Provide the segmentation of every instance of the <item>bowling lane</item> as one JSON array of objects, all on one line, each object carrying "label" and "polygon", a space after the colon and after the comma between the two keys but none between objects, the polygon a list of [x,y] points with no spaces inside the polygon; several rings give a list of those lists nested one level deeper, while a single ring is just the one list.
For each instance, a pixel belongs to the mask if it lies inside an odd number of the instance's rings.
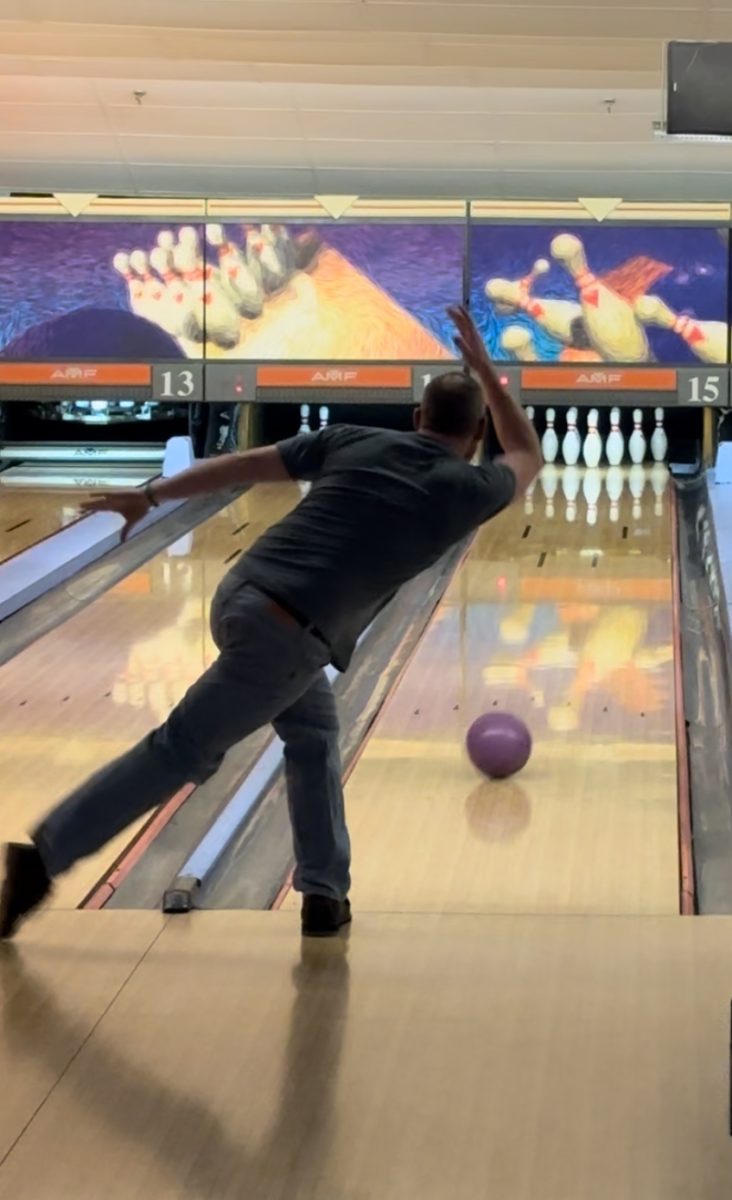
[{"label": "bowling lane", "polygon": [[[148,469],[133,466],[116,472],[107,472],[92,479],[87,475],[67,476],[63,486],[35,486],[16,482],[15,468],[0,473],[0,564],[77,521],[79,505],[89,494],[90,490],[98,490],[102,487],[129,486],[141,486],[152,475]],[[42,464],[33,464],[33,473],[47,479],[54,474],[60,474],[59,469]]]},{"label": "bowling lane", "polygon": [[[296,485],[266,485],[251,490],[31,646],[0,669],[0,708],[4,715],[0,732],[0,775],[4,781],[0,805],[0,840],[24,837],[37,819],[90,773],[134,743],[163,719],[191,683],[215,655],[208,629],[208,609],[214,589],[233,561],[272,523],[296,503],[300,495]],[[54,902],[61,908],[79,904],[130,838],[127,832],[101,854],[82,863],[60,881]]]},{"label": "bowling lane", "polygon": [[[595,478],[575,496],[572,475],[567,490],[560,470],[556,495],[552,471],[548,476],[549,501],[540,482],[530,498],[481,530],[401,681],[385,706],[347,786],[347,806],[353,842],[353,898],[356,911],[515,913],[677,913],[679,908],[671,570],[671,527],[667,498],[648,476],[630,492],[628,471],[620,498],[608,497],[606,475],[598,498]],[[535,739],[533,758],[523,773],[508,782],[489,782],[477,775],[464,754],[465,730],[479,713],[506,708],[527,720]]]}]

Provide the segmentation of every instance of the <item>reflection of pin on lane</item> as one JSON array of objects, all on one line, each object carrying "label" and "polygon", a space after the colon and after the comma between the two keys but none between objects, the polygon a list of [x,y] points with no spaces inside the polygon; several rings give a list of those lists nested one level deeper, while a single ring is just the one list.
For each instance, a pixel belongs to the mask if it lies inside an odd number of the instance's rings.
[{"label": "reflection of pin on lane", "polygon": [[574,234],[559,234],[551,243],[551,255],[564,265],[576,282],[586,330],[592,344],[608,361],[632,362],[646,362],[651,355],[645,331],[637,317],[632,305],[590,271],[582,241]]},{"label": "reflection of pin on lane", "polygon": [[512,355],[517,362],[539,362],[539,356],[534,345],[533,336],[530,330],[522,326],[512,325],[505,328],[501,335],[501,345],[504,351]]},{"label": "reflection of pin on lane", "polygon": [[598,504],[602,489],[602,479],[601,472],[596,467],[590,467],[585,471],[582,488],[587,507],[586,519],[589,526],[596,526],[598,517]]},{"label": "reflection of pin on lane", "polygon": [[610,502],[610,509],[609,513],[611,522],[615,523],[619,520],[620,506],[620,501],[622,496],[624,485],[624,477],[622,467],[615,465],[608,469],[605,482],[606,489]]},{"label": "reflection of pin on lane", "polygon": [[559,482],[559,473],[557,468],[552,462],[544,467],[540,477],[545,498],[545,515],[547,519],[553,519],[555,512],[555,507],[554,502]]},{"label": "reflection of pin on lane", "polygon": [[640,297],[636,300],[635,311],[641,321],[673,331],[680,335],[700,360],[715,363],[725,363],[727,359],[728,328],[726,322],[714,321],[701,321],[687,315],[678,315],[659,297],[650,295]]},{"label": "reflection of pin on lane", "polygon": [[669,473],[665,465],[661,462],[655,462],[651,470],[651,486],[655,497],[654,508],[654,515],[659,518],[663,516],[664,507],[663,504],[664,497],[669,483]]},{"label": "reflection of pin on lane", "polygon": [[565,518],[567,522],[572,523],[576,520],[577,514],[577,498],[580,490],[581,478],[578,468],[570,465],[565,467],[562,473],[562,490],[566,501]]}]

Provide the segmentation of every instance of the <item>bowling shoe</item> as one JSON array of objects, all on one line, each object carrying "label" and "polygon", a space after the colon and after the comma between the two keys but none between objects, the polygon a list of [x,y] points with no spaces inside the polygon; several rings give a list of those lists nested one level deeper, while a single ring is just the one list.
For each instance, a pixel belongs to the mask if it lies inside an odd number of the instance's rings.
[{"label": "bowling shoe", "polygon": [[5,857],[5,874],[0,897],[0,939],[12,938],[20,921],[41,904],[51,890],[51,882],[36,846],[11,843],[6,846]]},{"label": "bowling shoe", "polygon": [[351,922],[351,911],[349,899],[341,900],[316,894],[310,894],[303,897],[301,916],[301,926],[303,936],[312,937],[328,937],[336,935],[340,929]]}]

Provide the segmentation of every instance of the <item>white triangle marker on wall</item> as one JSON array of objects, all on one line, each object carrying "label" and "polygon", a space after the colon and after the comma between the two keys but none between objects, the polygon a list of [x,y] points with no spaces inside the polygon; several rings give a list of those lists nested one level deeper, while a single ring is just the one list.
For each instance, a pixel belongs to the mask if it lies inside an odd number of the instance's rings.
[{"label": "white triangle marker on wall", "polygon": [[578,197],[578,202],[599,222],[601,222],[623,203],[622,198],[604,198],[598,197],[584,198]]},{"label": "white triangle marker on wall", "polygon": [[346,213],[349,208],[360,198],[356,195],[317,195],[313,197],[325,210],[330,216],[337,220]]},{"label": "white triangle marker on wall", "polygon": [[71,215],[75,217],[79,215],[86,210],[97,197],[97,194],[87,194],[59,193],[53,193],[54,197],[67,211]]}]

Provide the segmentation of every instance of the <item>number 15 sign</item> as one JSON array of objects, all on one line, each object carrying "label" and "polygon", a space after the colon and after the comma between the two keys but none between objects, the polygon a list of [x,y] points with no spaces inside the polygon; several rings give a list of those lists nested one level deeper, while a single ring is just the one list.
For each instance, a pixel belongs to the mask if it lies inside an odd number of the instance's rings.
[{"label": "number 15 sign", "polygon": [[726,408],[729,403],[729,368],[718,367],[711,369],[685,368],[678,371],[678,400],[680,404],[712,406]]}]

